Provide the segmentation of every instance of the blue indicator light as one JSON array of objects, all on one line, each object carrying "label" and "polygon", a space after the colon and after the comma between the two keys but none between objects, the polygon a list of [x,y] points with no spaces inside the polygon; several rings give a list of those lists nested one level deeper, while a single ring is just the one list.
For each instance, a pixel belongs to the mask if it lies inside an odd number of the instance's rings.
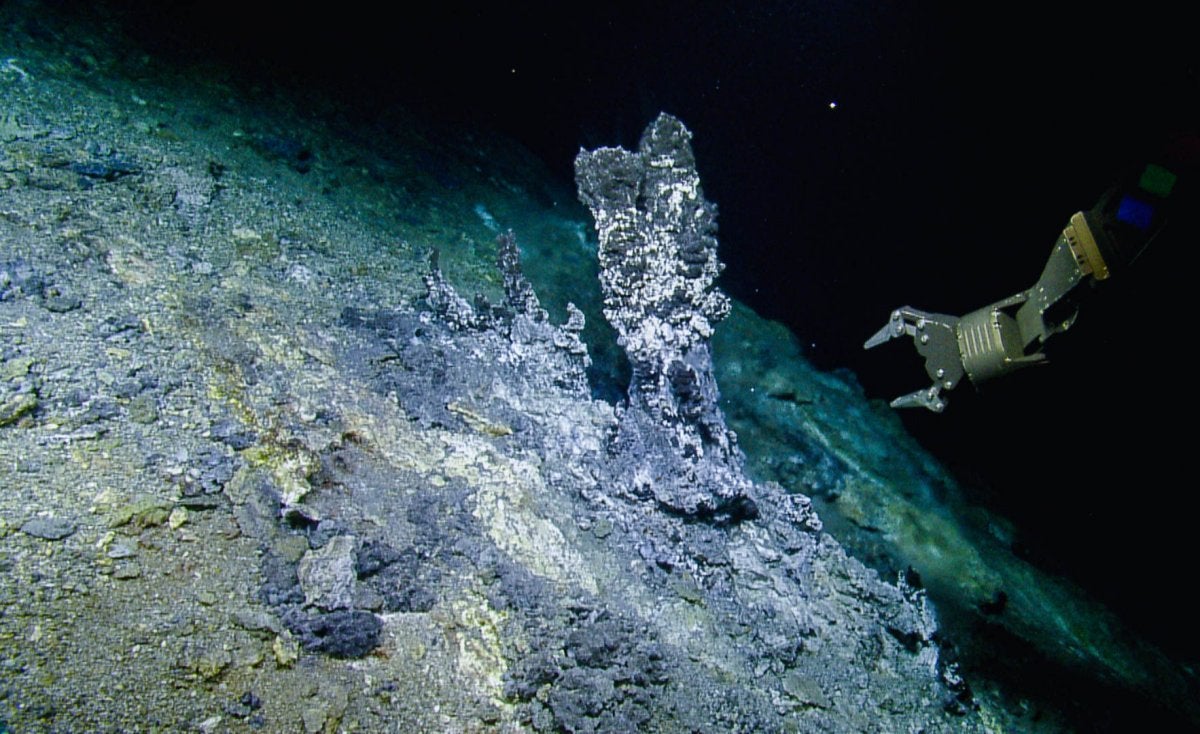
[{"label": "blue indicator light", "polygon": [[1151,226],[1154,214],[1154,210],[1152,206],[1127,195],[1120,202],[1117,213],[1117,219],[1121,222],[1128,224],[1140,230],[1148,230]]}]

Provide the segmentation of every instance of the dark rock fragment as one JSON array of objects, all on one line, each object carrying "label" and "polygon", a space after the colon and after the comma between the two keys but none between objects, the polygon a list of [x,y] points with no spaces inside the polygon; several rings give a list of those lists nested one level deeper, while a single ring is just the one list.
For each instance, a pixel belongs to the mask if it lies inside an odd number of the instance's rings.
[{"label": "dark rock fragment", "polygon": [[284,622],[307,651],[322,653],[339,658],[359,658],[365,656],[378,645],[383,623],[373,614],[361,611],[339,610],[323,614],[309,615],[295,608],[284,615]]},{"label": "dark rock fragment", "polygon": [[71,521],[59,518],[47,517],[35,517],[25,522],[21,527],[21,531],[28,535],[42,539],[55,541],[64,539],[75,533],[77,527]]},{"label": "dark rock fragment", "polygon": [[57,284],[47,286],[43,289],[42,298],[42,304],[46,309],[56,313],[64,313],[79,309],[82,305],[82,299],[72,293],[70,289]]},{"label": "dark rock fragment", "polygon": [[68,169],[87,179],[107,182],[111,182],[123,177],[139,173],[142,169],[134,163],[116,156],[112,156],[108,158],[69,163]]},{"label": "dark rock fragment", "polygon": [[256,432],[244,429],[233,420],[227,419],[215,422],[209,430],[212,437],[238,451],[248,448],[258,442],[258,436]]}]

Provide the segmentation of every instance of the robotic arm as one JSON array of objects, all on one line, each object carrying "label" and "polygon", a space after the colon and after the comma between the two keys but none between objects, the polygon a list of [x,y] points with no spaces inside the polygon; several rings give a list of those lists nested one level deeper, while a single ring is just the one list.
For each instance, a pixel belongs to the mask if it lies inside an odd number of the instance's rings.
[{"label": "robotic arm", "polygon": [[867,350],[893,339],[912,336],[933,385],[893,399],[891,407],[924,407],[940,414],[948,404],[944,393],[956,387],[965,375],[975,386],[1025,367],[1046,362],[1043,346],[1050,337],[1069,329],[1079,312],[1079,287],[1087,281],[1103,281],[1133,262],[1157,234],[1165,222],[1167,206],[1176,182],[1176,174],[1161,165],[1149,164],[1137,179],[1110,189],[1093,209],[1073,215],[1055,243],[1041,276],[1032,287],[960,317],[922,311],[906,305],[893,311],[887,324],[864,343]]}]

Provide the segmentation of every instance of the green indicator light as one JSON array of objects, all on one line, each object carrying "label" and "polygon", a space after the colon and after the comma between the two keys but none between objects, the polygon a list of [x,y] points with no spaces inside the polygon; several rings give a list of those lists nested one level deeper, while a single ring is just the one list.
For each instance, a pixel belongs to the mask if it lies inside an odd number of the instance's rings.
[{"label": "green indicator light", "polygon": [[1139,181],[1139,187],[1146,192],[1162,198],[1169,196],[1177,179],[1176,175],[1167,169],[1155,164],[1148,164],[1143,172]]}]

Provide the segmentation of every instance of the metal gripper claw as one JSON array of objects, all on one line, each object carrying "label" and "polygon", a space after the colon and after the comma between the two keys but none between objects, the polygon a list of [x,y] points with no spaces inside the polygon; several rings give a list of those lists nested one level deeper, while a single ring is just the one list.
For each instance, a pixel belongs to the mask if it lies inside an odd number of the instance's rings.
[{"label": "metal gripper claw", "polygon": [[964,368],[961,360],[956,329],[959,321],[957,317],[941,314],[926,312],[907,306],[894,310],[887,324],[865,342],[864,348],[869,349],[893,339],[911,336],[919,353],[925,358],[925,370],[934,383],[929,388],[921,389],[896,398],[890,404],[893,408],[908,407],[924,407],[935,412],[942,412],[948,403],[941,391],[953,389],[964,375]]}]

